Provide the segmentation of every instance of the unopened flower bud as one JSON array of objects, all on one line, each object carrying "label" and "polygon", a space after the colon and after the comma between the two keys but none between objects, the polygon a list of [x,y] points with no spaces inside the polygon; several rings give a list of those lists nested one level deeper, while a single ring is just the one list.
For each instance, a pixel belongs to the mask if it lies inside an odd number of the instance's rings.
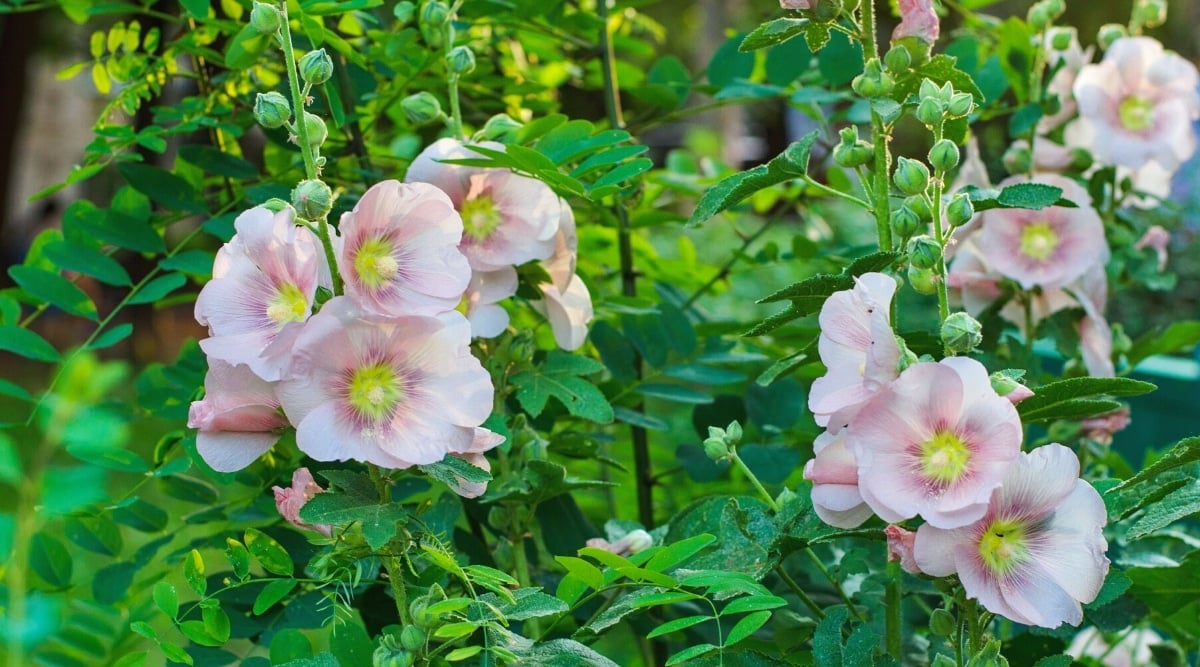
[{"label": "unopened flower bud", "polygon": [[907,277],[909,282],[915,291],[921,294],[931,295],[936,293],[939,279],[937,274],[933,271],[928,269],[921,269],[910,263],[907,272]]},{"label": "unopened flower bud", "polygon": [[910,208],[906,204],[892,210],[891,215],[891,225],[898,235],[902,237],[908,237],[917,232],[922,228],[922,221],[918,215]]},{"label": "unopened flower bud", "polygon": [[393,10],[393,14],[400,27],[407,25],[412,20],[416,13],[416,6],[411,2],[406,0],[397,3]]},{"label": "unopened flower bud", "polygon": [[982,341],[982,326],[975,318],[964,312],[957,312],[952,314],[943,322],[940,333],[943,343],[947,350],[957,355],[967,354],[974,350]]},{"label": "unopened flower bud", "polygon": [[316,151],[324,143],[328,135],[327,127],[323,119],[315,114],[305,111],[303,115],[309,147]]},{"label": "unopened flower bud", "polygon": [[963,92],[953,94],[946,106],[946,112],[950,117],[955,118],[965,116],[970,113],[973,108],[973,97],[968,93]]},{"label": "unopened flower bud", "polygon": [[1133,16],[1133,21],[1145,27],[1152,28],[1159,27],[1165,23],[1167,18],[1167,4],[1162,0],[1140,0],[1134,5]]},{"label": "unopened flower bud", "polygon": [[1049,33],[1049,41],[1052,48],[1057,51],[1066,51],[1070,46],[1075,37],[1075,32],[1073,28],[1055,27]]},{"label": "unopened flower bud", "polygon": [[743,436],[743,430],[739,422],[735,420],[730,423],[725,430],[725,440],[729,445],[734,446],[740,444]]},{"label": "unopened flower bud", "polygon": [[444,3],[439,0],[430,0],[424,4],[421,11],[420,20],[423,25],[439,28],[449,21],[450,15],[449,7]]},{"label": "unopened flower bud", "polygon": [[422,91],[405,98],[400,104],[408,120],[416,125],[424,125],[444,118],[444,114],[436,97],[427,91]]},{"label": "unopened flower bud", "polygon": [[834,147],[832,154],[835,161],[838,165],[848,168],[854,168],[865,165],[870,162],[873,157],[874,150],[872,145],[861,140],[851,144],[840,143]]},{"label": "unopened flower bud", "polygon": [[1046,7],[1052,18],[1056,19],[1060,17],[1064,14],[1066,9],[1065,0],[1043,0],[1043,3]]},{"label": "unopened flower bud", "polygon": [[1024,371],[1009,371],[998,371],[989,375],[990,383],[994,391],[1000,396],[1008,399],[1011,403],[1015,404],[1034,395],[1033,391],[1019,381],[1024,375]]},{"label": "unopened flower bud", "polygon": [[725,431],[717,427],[709,427],[709,437],[703,441],[703,447],[706,455],[713,461],[718,462],[729,459],[730,454]]},{"label": "unopened flower bud", "polygon": [[407,650],[411,652],[419,652],[424,648],[427,637],[425,632],[420,628],[414,625],[408,625],[402,630],[400,640],[401,645]]},{"label": "unopened flower bud", "polygon": [[919,220],[923,222],[927,222],[932,220],[932,214],[929,203],[923,193],[905,198],[903,204],[918,216]]},{"label": "unopened flower bud", "polygon": [[885,96],[891,92],[895,84],[894,78],[888,73],[883,71],[878,58],[872,58],[866,65],[863,72],[852,80],[852,87],[857,94],[870,98]]},{"label": "unopened flower bud", "polygon": [[1127,36],[1127,31],[1125,26],[1121,24],[1109,23],[1101,26],[1098,31],[1097,36],[1097,40],[1101,48],[1107,50],[1116,40]]},{"label": "unopened flower bud", "polygon": [[270,129],[281,127],[287,123],[291,116],[291,110],[287,98],[278,92],[272,91],[267,93],[259,93],[256,97],[253,114],[257,122],[264,127]]},{"label": "unopened flower bud", "polygon": [[292,203],[301,218],[309,220],[323,220],[332,208],[333,196],[329,186],[318,180],[305,180],[300,182],[292,192]]},{"label": "unopened flower bud", "polygon": [[626,534],[621,540],[626,543],[625,548],[628,554],[635,554],[650,548],[654,543],[654,539],[649,533],[642,529],[636,529]]},{"label": "unopened flower bud", "polygon": [[1071,148],[1071,161],[1069,164],[1069,169],[1080,172],[1084,172],[1090,169],[1094,162],[1094,158],[1090,151],[1085,148],[1079,147]]},{"label": "unopened flower bud", "polygon": [[917,195],[925,192],[928,187],[930,174],[928,169],[922,162],[900,156],[893,178],[895,184],[905,195]]},{"label": "unopened flower bud", "polygon": [[967,223],[974,215],[973,203],[970,198],[966,193],[958,193],[952,198],[947,206],[946,213],[946,219],[950,226],[957,227]]},{"label": "unopened flower bud", "polygon": [[813,0],[811,9],[814,13],[814,18],[820,22],[831,22],[835,20],[840,16],[842,9],[842,0]]},{"label": "unopened flower bud", "polygon": [[415,658],[410,652],[406,651],[400,643],[394,636],[385,634],[381,637],[379,646],[374,651],[372,655],[372,667],[409,667],[414,664]]},{"label": "unopened flower bud", "polygon": [[314,85],[320,85],[329,80],[333,71],[333,61],[323,48],[305,54],[298,63],[298,67],[301,78],[307,83]]},{"label": "unopened flower bud", "polygon": [[932,98],[944,103],[949,101],[949,91],[945,91],[929,78],[923,78],[919,84],[918,97],[921,100]]},{"label": "unopened flower bud", "polygon": [[929,621],[929,629],[933,634],[938,636],[947,637],[953,634],[958,626],[958,624],[953,614],[946,610],[940,608],[934,610],[930,616]]},{"label": "unopened flower bud", "polygon": [[290,203],[282,199],[273,197],[263,202],[262,206],[273,213],[278,213],[291,207]]},{"label": "unopened flower bud", "polygon": [[916,112],[917,119],[928,126],[936,126],[944,120],[945,112],[945,108],[944,104],[934,97],[925,97],[919,103]]},{"label": "unopened flower bud", "polygon": [[934,144],[928,154],[928,158],[931,165],[937,170],[943,172],[951,170],[958,165],[960,158],[959,149],[954,141],[947,139],[941,139]]},{"label": "unopened flower bud", "polygon": [[1010,174],[1019,174],[1028,173],[1032,164],[1032,155],[1028,145],[1023,142],[1015,143],[1007,149],[1002,157],[1002,162]]},{"label": "unopened flower bud", "polygon": [[489,140],[504,143],[511,139],[514,133],[524,127],[524,124],[512,118],[506,114],[498,114],[489,118],[478,133],[478,138],[482,140]]},{"label": "unopened flower bud", "polygon": [[1036,2],[1029,10],[1026,19],[1035,32],[1039,32],[1043,30],[1049,25],[1052,20],[1052,13],[1044,2]]},{"label": "unopened flower bud", "polygon": [[893,72],[900,73],[907,71],[912,63],[912,58],[907,48],[901,45],[897,45],[890,48],[884,57],[884,63],[887,68]]},{"label": "unopened flower bud", "polygon": [[467,74],[474,70],[476,64],[474,52],[468,47],[460,45],[452,49],[447,55],[446,60],[448,69],[452,72],[460,75]]},{"label": "unopened flower bud", "polygon": [[924,235],[910,239],[907,248],[910,263],[921,269],[934,269],[942,256],[941,246],[932,238]]},{"label": "unopened flower bud", "polygon": [[250,16],[250,24],[254,30],[262,34],[273,34],[279,30],[281,25],[281,16],[279,11],[275,6],[261,2],[254,2]]}]

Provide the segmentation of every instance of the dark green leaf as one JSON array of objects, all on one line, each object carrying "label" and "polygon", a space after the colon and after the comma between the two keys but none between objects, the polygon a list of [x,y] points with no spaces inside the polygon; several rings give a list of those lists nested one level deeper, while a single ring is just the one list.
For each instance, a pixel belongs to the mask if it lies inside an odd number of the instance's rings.
[{"label": "dark green leaf", "polygon": [[315,496],[305,504],[300,513],[301,519],[313,525],[333,525],[342,526],[361,521],[363,534],[372,549],[381,549],[396,533],[396,523],[407,519],[409,515],[398,503],[381,503],[377,498],[361,495],[349,495],[333,492],[326,492]]},{"label": "dark green leaf", "polygon": [[62,358],[51,344],[34,332],[14,325],[2,325],[0,329],[0,350],[11,352],[20,356],[39,361],[56,362]]},{"label": "dark green leaf", "polygon": [[1062,189],[1042,183],[1028,182],[1010,185],[999,191],[969,186],[963,190],[970,197],[975,211],[980,212],[996,208],[1017,208],[1038,210],[1052,206],[1076,208],[1077,204],[1061,197]]},{"label": "dark green leaf", "polygon": [[115,605],[130,598],[130,589],[134,578],[141,570],[138,564],[130,562],[119,562],[110,564],[96,571],[92,579],[92,595],[98,603],[105,605]]},{"label": "dark green leaf", "polygon": [[754,54],[740,52],[739,47],[744,39],[744,35],[735,35],[727,40],[716,50],[707,67],[707,76],[710,83],[717,87],[723,87],[738,79],[748,79],[751,75],[755,61]]},{"label": "dark green leaf", "polygon": [[109,285],[128,286],[132,284],[130,277],[124,268],[114,259],[92,246],[74,241],[62,239],[50,243],[43,247],[44,254],[60,268],[93,277]]},{"label": "dark green leaf", "polygon": [[686,664],[702,656],[720,648],[710,643],[700,643],[686,648],[671,655],[664,664],[668,667],[675,665]]},{"label": "dark green leaf", "polygon": [[287,579],[279,579],[269,582],[259,593],[255,599],[252,610],[254,615],[260,615],[285,597],[294,589],[298,582],[294,579],[289,578]]},{"label": "dark green leaf", "polygon": [[41,579],[54,588],[65,588],[70,586],[73,570],[73,564],[70,552],[59,540],[44,532],[37,532],[32,538],[29,549],[30,567]]},{"label": "dark green leaf", "polygon": [[1130,541],[1137,540],[1186,517],[1200,513],[1200,482],[1193,482],[1189,485],[1176,490],[1149,506],[1143,515],[1136,520],[1126,534],[1126,539]]},{"label": "dark green leaf", "polygon": [[1035,395],[1021,402],[1018,406],[1018,411],[1025,421],[1063,417],[1052,417],[1061,409],[1071,404],[1080,405],[1080,399],[1095,396],[1135,396],[1151,392],[1157,387],[1151,383],[1127,378],[1110,378],[1080,377],[1053,382],[1036,388]]},{"label": "dark green leaf", "polygon": [[291,576],[295,567],[291,557],[288,553],[279,543],[269,536],[253,528],[248,528],[245,533],[244,542],[249,551],[264,569],[272,573],[284,576]]},{"label": "dark green leaf", "polygon": [[729,630],[725,638],[723,645],[727,647],[737,643],[748,637],[764,625],[771,618],[771,612],[766,610],[753,612],[738,620],[734,627]]},{"label": "dark green leaf", "polygon": [[1194,436],[1178,441],[1171,450],[1132,477],[1126,480],[1110,491],[1109,493],[1156,478],[1166,472],[1200,460],[1200,436]]},{"label": "dark green leaf", "polygon": [[142,532],[159,532],[166,526],[168,518],[166,512],[158,506],[140,499],[136,500],[130,504],[116,509],[113,514],[113,520]]},{"label": "dark green leaf", "polygon": [[129,337],[133,331],[133,324],[129,323],[123,323],[112,327],[100,335],[96,337],[94,341],[88,345],[88,350],[101,350],[116,344]]},{"label": "dark green leaf", "polygon": [[[118,165],[118,169],[129,184],[135,189],[166,208],[183,212],[202,212],[205,208],[204,202],[189,182],[181,177],[160,168],[147,164],[131,162],[123,162]],[[246,29],[251,29],[248,25]]]},{"label": "dark green leaf", "polygon": [[206,19],[208,15],[211,2],[208,0],[181,0],[180,3],[194,19]]},{"label": "dark green leaf", "polygon": [[713,620],[713,617],[705,615],[694,615],[675,619],[662,624],[647,633],[647,638],[652,638],[681,630],[709,621]]},{"label": "dark green leaf", "polygon": [[27,294],[38,301],[47,303],[70,314],[94,320],[98,319],[96,307],[87,294],[70,281],[59,274],[40,268],[24,265],[9,267],[8,273]]},{"label": "dark green leaf", "polygon": [[116,209],[106,211],[98,208],[88,200],[76,200],[65,210],[63,217],[64,236],[69,240],[80,242],[100,242],[139,252],[163,252],[165,248],[162,238],[156,230],[145,220]]},{"label": "dark green leaf", "polygon": [[1168,610],[1179,609],[1200,598],[1200,551],[1193,551],[1176,567],[1135,567],[1126,571],[1133,584],[1130,589],[1130,593],[1153,609],[1168,613]]},{"label": "dark green leaf", "polygon": [[83,461],[109,469],[135,473],[144,473],[150,469],[149,464],[139,455],[133,451],[111,447],[95,446],[90,443],[68,445],[67,450],[71,455]]},{"label": "dark green leaf", "polygon": [[522,588],[512,592],[514,601],[510,602],[502,599],[494,593],[484,594],[471,604],[466,617],[473,622],[485,621],[524,620],[560,614],[568,610],[567,604],[559,599],[542,592],[540,588]]},{"label": "dark green leaf", "polygon": [[240,180],[247,180],[256,178],[258,174],[257,170],[253,165],[238,157],[222,151],[212,146],[201,144],[188,144],[180,147],[179,152],[180,157],[188,162],[201,168],[210,173]]},{"label": "dark green leaf", "polygon": [[785,17],[772,20],[760,25],[748,34],[739,46],[739,51],[746,52],[764,48],[785,42],[803,33],[810,23],[809,19],[801,19]]},{"label": "dark green leaf", "polygon": [[541,367],[531,371],[523,371],[513,376],[511,381],[517,388],[517,398],[523,408],[535,417],[541,414],[548,400],[552,396],[563,404],[572,415],[600,423],[610,423],[613,419],[613,410],[604,395],[594,384],[582,377],[603,370],[603,365],[592,359],[555,350],[549,353]]},{"label": "dark green leaf", "polygon": [[157,277],[148,283],[126,302],[131,305],[156,302],[187,283],[187,278],[181,273],[168,273]]},{"label": "dark green leaf", "polygon": [[1164,329],[1160,328],[1147,333],[1135,340],[1127,356],[1129,363],[1132,367],[1151,355],[1172,353],[1190,348],[1200,343],[1200,321],[1193,320],[1172,323]]},{"label": "dark green leaf", "polygon": [[717,214],[737,204],[759,190],[796,178],[802,177],[806,174],[810,151],[819,134],[816,130],[793,143],[779,155],[766,164],[728,177],[706,190],[697,205],[687,225],[696,226]]},{"label": "dark green leaf", "polygon": [[451,486],[457,486],[463,483],[487,483],[493,478],[488,471],[473,465],[458,456],[447,455],[441,462],[419,466],[420,470],[437,480]]},{"label": "dark green leaf", "polygon": [[78,546],[92,552],[107,556],[118,556],[123,548],[123,541],[118,527],[112,520],[104,516],[89,518],[68,516],[65,520],[64,530],[67,537]]},{"label": "dark green leaf", "polygon": [[645,396],[662,399],[674,402],[688,404],[710,404],[715,399],[711,395],[680,385],[657,383],[644,383],[635,388],[636,392]]},{"label": "dark green leaf", "polygon": [[193,249],[184,251],[163,259],[159,263],[159,267],[165,271],[178,271],[199,276],[211,276],[214,260],[213,253],[205,250]]}]

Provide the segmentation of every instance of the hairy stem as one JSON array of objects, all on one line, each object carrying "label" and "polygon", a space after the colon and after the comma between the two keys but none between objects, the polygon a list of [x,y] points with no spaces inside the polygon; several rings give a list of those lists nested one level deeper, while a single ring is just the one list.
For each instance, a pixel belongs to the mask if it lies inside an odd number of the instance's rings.
[{"label": "hairy stem", "polygon": [[311,180],[317,178],[317,169],[314,156],[309,141],[307,126],[304,119],[305,107],[305,99],[301,91],[297,63],[290,30],[287,3],[283,1],[279,7],[281,14],[280,41],[284,53],[290,90],[291,91],[296,134],[305,167],[306,178]]},{"label": "hairy stem", "polygon": [[[872,138],[874,153],[871,193],[873,210],[876,221],[879,247],[881,251],[891,251],[893,244],[890,221],[889,177],[891,157],[888,145],[890,136],[881,116],[872,108],[871,112]],[[878,57],[874,0],[862,0],[860,7],[863,36],[862,44],[864,65],[872,59]]]},{"label": "hairy stem", "polygon": [[900,561],[896,560],[889,560],[887,567],[887,574],[888,578],[885,594],[886,598],[885,625],[886,647],[889,654],[897,663],[902,663],[902,615],[901,602],[902,598]]}]

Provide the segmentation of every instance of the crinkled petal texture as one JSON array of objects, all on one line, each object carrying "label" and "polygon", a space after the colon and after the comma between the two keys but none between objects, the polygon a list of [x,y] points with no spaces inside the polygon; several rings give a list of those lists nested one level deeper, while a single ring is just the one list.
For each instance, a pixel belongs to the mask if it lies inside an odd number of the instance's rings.
[{"label": "crinkled petal texture", "polygon": [[856,414],[846,433],[847,447],[857,461],[859,492],[875,513],[892,524],[919,515],[935,527],[952,528],[972,523],[983,515],[992,492],[998,486],[1019,451],[1022,435],[1021,422],[1014,406],[992,389],[987,371],[978,361],[956,356],[938,363],[924,362],[910,365],[896,380],[878,393]]},{"label": "crinkled petal texture", "polygon": [[1195,66],[1175,53],[1165,51],[1157,40],[1147,37],[1127,37],[1114,41],[1099,64],[1083,66],[1075,79],[1073,87],[1081,122],[1089,127],[1082,134],[1094,138],[1087,146],[1100,161],[1138,169],[1153,160],[1172,173],[1196,151],[1196,137],[1191,122],[1200,116],[1200,94],[1197,90],[1200,77]]},{"label": "crinkled petal texture", "polygon": [[279,398],[290,421],[297,426],[297,446],[314,459],[324,461],[355,459],[394,469],[437,462],[447,454],[469,452],[475,441],[475,429],[490,415],[494,390],[489,376],[469,350],[470,328],[464,316],[453,310],[436,318],[423,316],[373,318],[360,311],[345,297],[334,297],[306,324],[294,347],[295,359],[292,372],[278,387]]},{"label": "crinkled petal texture", "polygon": [[836,434],[827,431],[814,440],[814,458],[806,463],[803,477],[813,483],[811,496],[815,512],[825,523],[839,528],[850,529],[859,526],[871,516],[871,509],[864,501],[858,489],[858,473],[856,461],[845,445],[844,430]]},{"label": "crinkled petal texture", "polygon": [[392,180],[379,183],[369,188],[352,211],[343,215],[340,224],[343,246],[337,260],[340,272],[345,281],[345,292],[361,309],[384,316],[435,315],[455,308],[467,287],[471,272],[466,257],[457,249],[463,234],[462,220],[447,195],[428,183],[405,184]]},{"label": "crinkled petal texture", "polygon": [[245,365],[236,366],[210,357],[208,373],[205,378],[205,399],[191,403],[187,427],[198,429],[197,450],[206,463],[216,471],[231,472],[243,469],[271,448],[280,437],[279,430],[289,424],[280,412],[274,384],[264,381]]},{"label": "crinkled petal texture", "polygon": [[896,377],[900,351],[890,324],[889,316],[890,303],[896,288],[896,280],[884,274],[868,273],[858,277],[854,288],[837,292],[830,296],[823,305],[819,317],[821,332],[818,342],[820,356],[828,372],[814,382],[808,403],[818,425],[827,427],[833,414],[862,404],[883,386]]},{"label": "crinkled petal texture", "polygon": [[[474,270],[488,271],[550,257],[554,251],[561,213],[560,200],[548,186],[538,180],[516,174],[506,169],[467,167],[439,162],[448,159],[477,158],[482,157],[454,139],[444,138],[431,145],[412,162],[406,175],[406,182],[423,182],[435,185],[448,195],[462,216],[464,231],[460,247]],[[504,145],[493,142],[479,142],[478,146],[503,152]]]},{"label": "crinkled petal texture", "polygon": [[332,537],[332,526],[327,524],[315,525],[302,521],[299,516],[300,511],[307,502],[312,499],[315,495],[324,491],[315,481],[310,471],[306,467],[302,467],[293,472],[292,485],[287,488],[274,486],[273,489],[277,510],[283,518],[296,527],[317,532],[327,537]]},{"label": "crinkled petal texture", "polygon": [[1000,488],[996,490],[986,514],[973,524],[949,530],[928,524],[920,526],[913,550],[918,566],[929,575],[942,576],[957,572],[968,595],[979,600],[988,610],[1024,624],[1053,628],[1065,622],[1077,626],[1082,620],[1081,603],[1091,602],[1098,594],[1109,567],[1102,530],[1107,517],[1103,501],[1093,487],[1078,478],[1079,462],[1073,451],[1056,443],[1022,454],[1010,468]]},{"label": "crinkled petal texture", "polygon": [[[1064,197],[1079,204],[1078,208],[1052,207],[1038,211],[1022,209],[993,209],[983,213],[978,243],[980,247],[987,249],[987,257],[994,271],[1019,283],[1023,289],[1030,290],[1037,286],[1046,289],[1062,287],[1079,278],[1092,266],[1107,260],[1109,252],[1105,238],[1103,222],[1091,205],[1091,200],[1084,188],[1070,179],[1052,174],[1036,176],[1035,181],[1061,188]],[[1011,178],[1001,183],[1001,187],[1025,181],[1020,178]]]},{"label": "crinkled petal texture", "polygon": [[895,42],[906,37],[915,37],[925,43],[931,45],[937,41],[940,31],[939,19],[933,6],[932,0],[898,0],[898,4],[901,20],[894,30],[891,41]]},{"label": "crinkled petal texture", "polygon": [[[199,343],[210,358],[248,366],[261,378],[272,382],[283,377],[289,362],[286,343],[298,331],[296,324],[309,318],[320,274],[328,272],[318,238],[306,228],[293,225],[290,208],[275,214],[263,207],[257,207],[242,214],[235,221],[236,235],[218,251],[214,263],[212,280],[202,289],[196,300],[195,317],[199,323],[209,328],[210,336]],[[286,339],[271,356],[263,353],[278,338]]]}]

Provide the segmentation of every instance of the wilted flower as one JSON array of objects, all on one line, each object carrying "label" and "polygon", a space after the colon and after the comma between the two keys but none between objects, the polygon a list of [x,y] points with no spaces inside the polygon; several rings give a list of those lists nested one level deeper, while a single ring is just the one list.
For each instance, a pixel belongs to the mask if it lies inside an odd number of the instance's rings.
[{"label": "wilted flower", "polygon": [[272,382],[281,378],[289,362],[286,348],[299,330],[299,324],[309,318],[324,261],[319,242],[311,231],[293,224],[291,208],[273,214],[265,207],[255,207],[235,219],[236,235],[218,251],[214,260],[213,277],[198,294],[194,315],[200,324],[208,326],[211,336],[201,341],[200,346],[210,358],[234,364],[246,364],[261,378]]},{"label": "wilted flower", "polygon": [[586,546],[601,549],[620,556],[627,556],[641,552],[653,545],[653,537],[643,529],[634,529],[615,542],[610,543],[605,538],[591,538],[586,541]]},{"label": "wilted flower", "polygon": [[289,424],[281,411],[274,384],[264,381],[245,365],[232,365],[218,359],[209,358],[209,372],[205,378],[205,398],[190,405],[187,427],[197,429],[197,451],[210,467],[220,472],[233,472],[246,467],[272,447],[279,439],[281,429]]},{"label": "wilted flower", "polygon": [[938,363],[924,362],[913,364],[867,402],[856,415],[846,431],[846,446],[858,464],[858,490],[871,509],[887,522],[897,522],[921,515],[929,524],[951,529],[977,520],[986,512],[989,499],[1019,452],[1022,435],[1021,421],[1013,405],[993,390],[987,371],[978,361],[963,357],[950,357]]},{"label": "wilted flower", "polygon": [[891,523],[884,531],[887,541],[888,561],[899,561],[902,569],[913,574],[923,574],[916,562],[914,554],[914,545],[916,533]]},{"label": "wilted flower", "polygon": [[469,350],[470,326],[456,310],[435,317],[418,316],[375,318],[357,310],[346,297],[334,297],[307,323],[294,346],[295,360],[291,374],[278,386],[279,399],[292,423],[296,425],[298,447],[314,459],[324,461],[355,459],[392,469],[439,462],[447,454],[472,452],[478,426],[490,415],[494,393],[490,377]]},{"label": "wilted flower", "polygon": [[1195,66],[1175,53],[1165,51],[1161,43],[1150,37],[1128,37],[1115,40],[1100,63],[1082,67],[1073,85],[1081,122],[1091,126],[1090,134],[1096,139],[1089,147],[1101,161],[1137,169],[1154,160],[1169,171],[1173,171],[1194,153],[1196,146],[1195,132],[1191,124],[1200,114],[1200,94],[1197,89],[1200,77]]},{"label": "wilted flower", "polygon": [[896,377],[900,351],[890,324],[890,303],[896,288],[896,280],[884,274],[868,273],[856,278],[854,288],[837,292],[830,296],[823,305],[819,317],[821,332],[818,342],[819,354],[828,372],[813,383],[808,403],[818,425],[827,426],[832,415],[836,412],[862,404],[884,385]]},{"label": "wilted flower", "polygon": [[435,187],[424,183],[404,184],[393,180],[379,183],[369,188],[352,211],[343,215],[340,224],[343,246],[338,258],[339,269],[345,280],[346,295],[367,311],[385,316],[434,315],[454,308],[460,300],[471,276],[467,260],[458,248],[462,235],[462,221],[447,196]]},{"label": "wilted flower", "polygon": [[1113,434],[1125,429],[1131,422],[1129,407],[1123,407],[1116,410],[1083,420],[1080,424],[1081,431],[1090,439],[1106,444],[1111,444]]},{"label": "wilted flower", "polygon": [[1103,502],[1094,488],[1079,478],[1079,462],[1073,451],[1059,444],[1050,444],[1019,456],[992,497],[986,514],[971,524],[948,530],[926,523],[918,529],[914,552],[920,570],[935,577],[957,573],[968,596],[979,600],[987,610],[1021,623],[1052,628],[1066,622],[1077,626],[1082,620],[1081,603],[1091,602],[1097,596],[1108,569],[1107,543],[1101,533],[1107,517]]},{"label": "wilted flower", "polygon": [[901,20],[894,30],[891,39],[895,42],[906,37],[915,37],[929,45],[933,45],[937,40],[940,32],[939,19],[933,7],[932,0],[898,0],[898,4]]},{"label": "wilted flower", "polygon": [[273,491],[277,509],[281,516],[290,523],[298,528],[317,532],[327,537],[332,537],[332,526],[324,524],[318,525],[309,524],[300,519],[299,514],[304,505],[317,494],[325,491],[315,481],[310,471],[305,467],[301,467],[293,472],[291,487],[285,488],[278,486],[273,486]]},{"label": "wilted flower", "polygon": [[848,529],[857,527],[871,516],[871,509],[862,498],[858,486],[858,468],[854,457],[846,447],[845,433],[842,429],[836,435],[827,431],[816,438],[813,444],[814,458],[805,463],[803,477],[813,483],[811,497],[815,512],[824,522],[836,527]]}]

